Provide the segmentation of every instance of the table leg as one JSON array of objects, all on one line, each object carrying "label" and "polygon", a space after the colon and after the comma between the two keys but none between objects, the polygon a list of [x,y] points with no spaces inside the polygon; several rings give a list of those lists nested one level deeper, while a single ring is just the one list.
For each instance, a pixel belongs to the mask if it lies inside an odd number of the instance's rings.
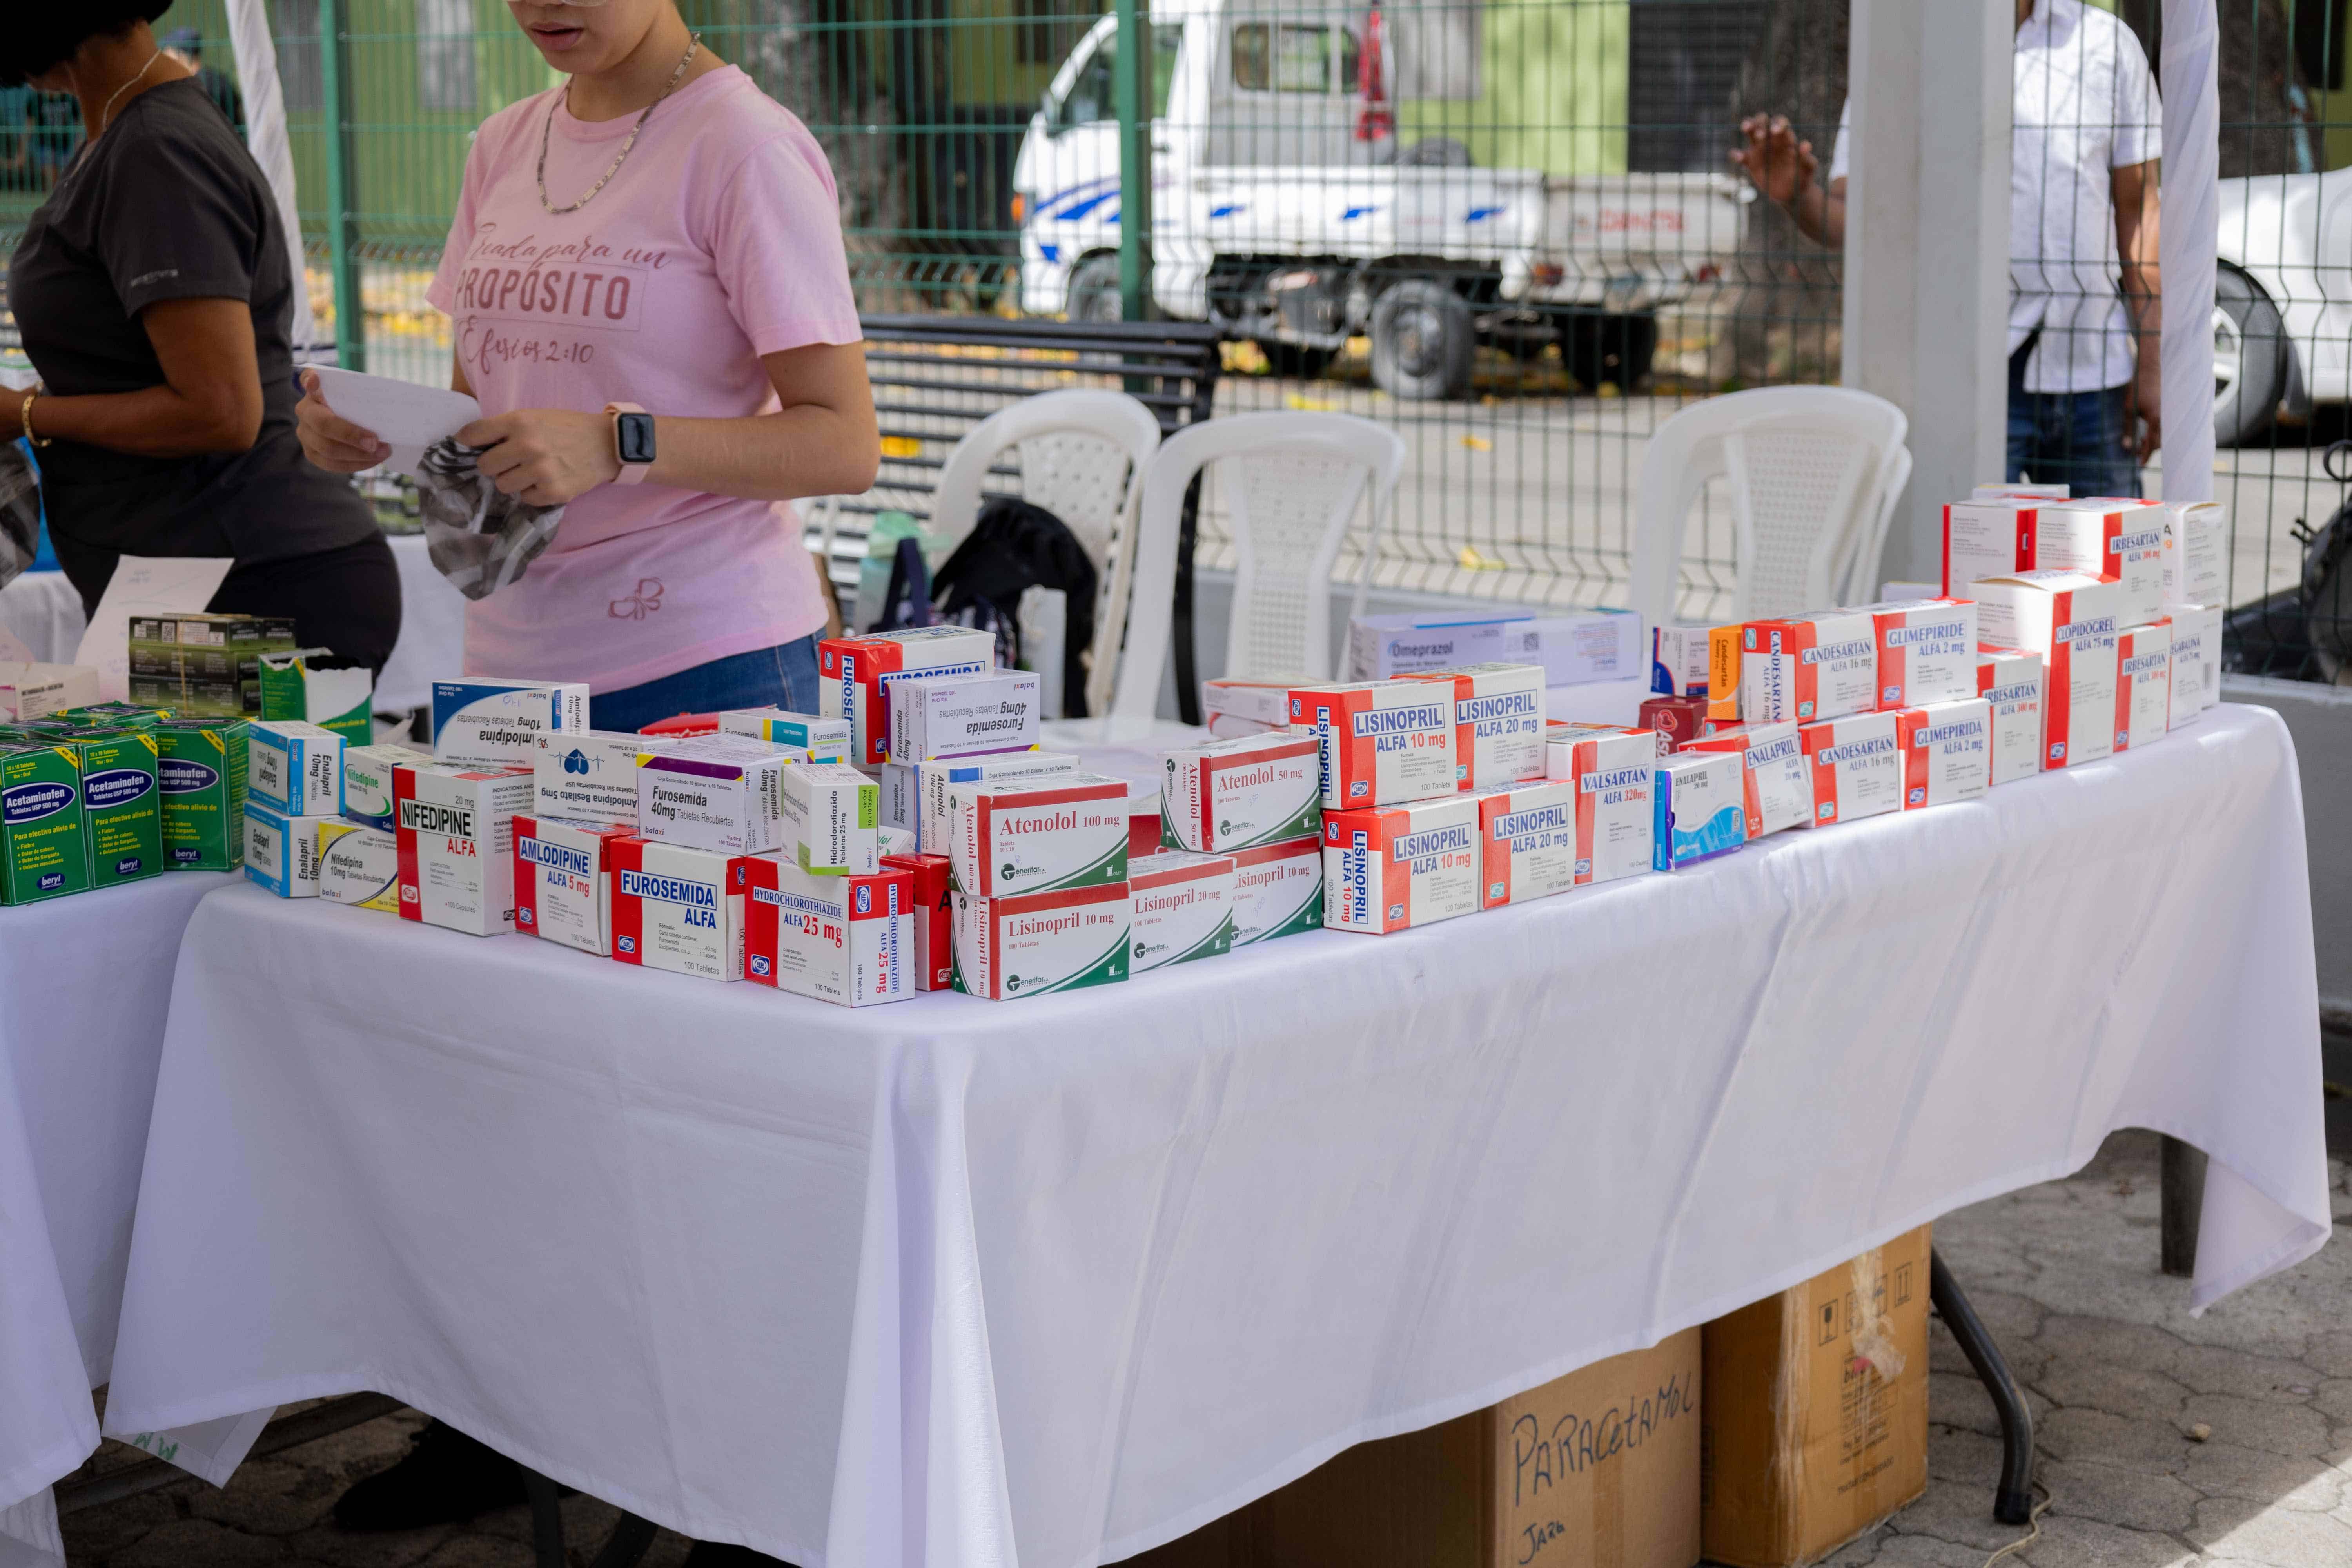
[{"label": "table leg", "polygon": [[2003,1436],[2002,1470],[1993,1506],[1995,1518],[2005,1524],[2024,1524],[2031,1521],[2034,1458],[2032,1416],[1997,1346],[1937,1252],[1931,1248],[1931,1300],[1993,1401],[2001,1422]]},{"label": "table leg", "polygon": [[2160,1192],[2160,1257],[2163,1274],[2184,1279],[2192,1276],[2199,1239],[2207,1155],[2190,1144],[2166,1135],[2161,1140]]},{"label": "table leg", "polygon": [[[520,1466],[532,1515],[534,1552],[537,1568],[567,1568],[563,1522],[560,1511],[560,1492],[555,1483],[527,1467]],[[590,1568],[634,1568],[653,1544],[657,1527],[643,1518],[623,1510],[604,1545],[594,1557]]]}]

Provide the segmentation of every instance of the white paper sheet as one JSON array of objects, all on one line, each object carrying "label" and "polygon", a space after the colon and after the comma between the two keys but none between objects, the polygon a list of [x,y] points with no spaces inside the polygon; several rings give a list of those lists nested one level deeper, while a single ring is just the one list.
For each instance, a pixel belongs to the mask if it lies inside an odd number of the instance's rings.
[{"label": "white paper sheet", "polygon": [[121,556],[71,662],[98,669],[102,700],[125,700],[128,696],[128,621],[132,616],[201,612],[209,602],[235,563],[227,557],[152,558]]},{"label": "white paper sheet", "polygon": [[474,398],[451,390],[423,385],[383,376],[323,366],[316,367],[324,401],[341,416],[371,430],[394,448],[383,468],[413,474],[425,447],[480,417],[480,407]]}]

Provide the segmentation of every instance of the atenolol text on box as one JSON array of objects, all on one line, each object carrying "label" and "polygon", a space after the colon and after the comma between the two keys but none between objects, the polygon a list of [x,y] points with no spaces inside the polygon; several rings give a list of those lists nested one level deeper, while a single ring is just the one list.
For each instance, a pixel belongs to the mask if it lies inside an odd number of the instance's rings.
[{"label": "atenolol text on box", "polygon": [[1316,738],[1286,731],[1225,741],[1164,754],[1161,813],[1170,834],[1181,847],[1197,852],[1223,853],[1316,834],[1320,827],[1319,748]]}]

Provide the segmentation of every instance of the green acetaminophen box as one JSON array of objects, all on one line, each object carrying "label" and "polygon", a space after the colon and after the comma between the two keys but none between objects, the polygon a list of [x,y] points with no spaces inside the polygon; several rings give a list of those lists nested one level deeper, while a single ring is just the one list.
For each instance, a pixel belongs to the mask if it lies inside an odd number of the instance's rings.
[{"label": "green acetaminophen box", "polygon": [[122,729],[151,729],[171,713],[169,708],[142,703],[103,702],[64,710],[62,717],[79,726],[106,726]]},{"label": "green acetaminophen box", "polygon": [[56,746],[12,747],[0,752],[0,897],[16,905],[86,890],[91,886],[80,793],[81,771],[73,752]]},{"label": "green acetaminophen box", "polygon": [[164,869],[234,870],[244,863],[244,815],[247,751],[246,726],[242,720],[172,719],[160,723],[154,731]]},{"label": "green acetaminophen box", "polygon": [[80,789],[91,887],[98,889],[158,875],[163,869],[157,742],[153,732],[144,730],[76,739],[66,743],[80,755]]}]

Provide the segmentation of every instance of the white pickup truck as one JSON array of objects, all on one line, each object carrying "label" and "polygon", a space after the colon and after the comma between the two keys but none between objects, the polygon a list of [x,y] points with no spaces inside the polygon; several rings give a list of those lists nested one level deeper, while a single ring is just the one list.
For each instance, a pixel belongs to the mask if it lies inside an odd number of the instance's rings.
[{"label": "white pickup truck", "polygon": [[[1457,397],[1468,388],[1474,344],[1482,340],[1529,355],[1557,334],[1569,372],[1583,384],[1631,385],[1646,370],[1655,340],[1654,311],[1713,275],[1739,243],[1747,186],[1716,174],[1549,174],[1538,168],[1473,167],[1466,142],[1553,147],[1581,163],[1601,162],[1606,142],[1572,96],[1533,95],[1505,109],[1485,92],[1481,7],[1450,0],[1410,0],[1376,8],[1248,0],[1153,0],[1152,244],[1153,300],[1169,318],[1214,321],[1263,345],[1279,370],[1312,374],[1356,333],[1369,333],[1375,383],[1399,398]],[[1118,318],[1120,215],[1115,17],[1094,25],[1058,69],[1020,150],[1014,178],[1024,310],[1080,320]],[[1585,83],[1624,61],[1571,58],[1574,29],[1561,29],[1556,57],[1525,63],[1527,79]]]}]

